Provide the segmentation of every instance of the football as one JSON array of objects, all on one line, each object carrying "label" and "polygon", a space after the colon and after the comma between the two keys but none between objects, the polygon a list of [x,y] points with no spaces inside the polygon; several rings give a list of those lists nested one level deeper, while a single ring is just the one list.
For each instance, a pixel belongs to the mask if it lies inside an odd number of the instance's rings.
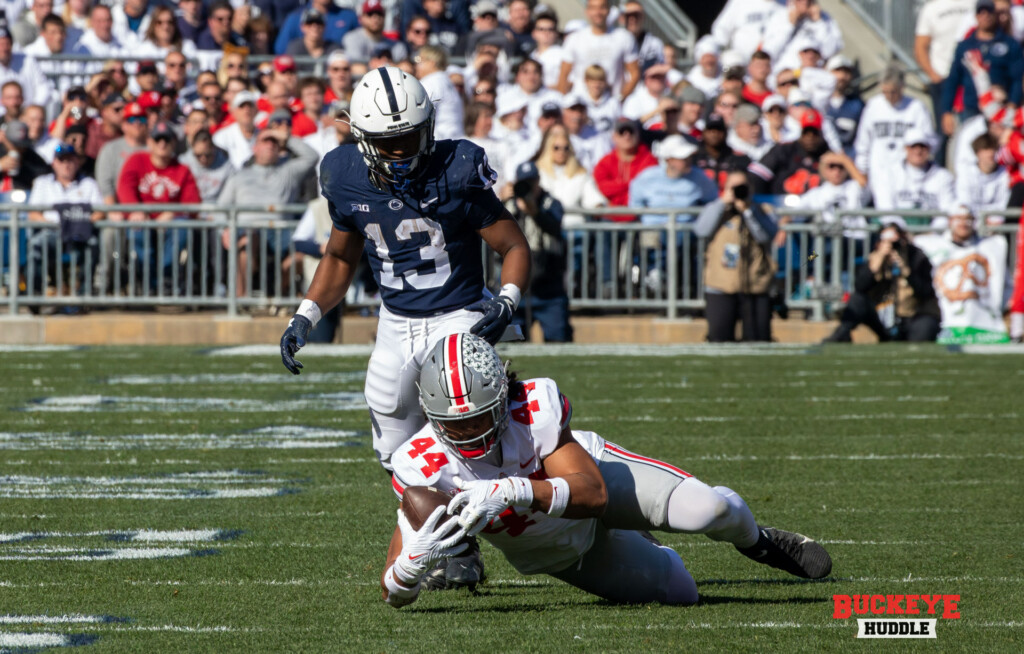
[{"label": "football", "polygon": [[[409,486],[404,491],[400,507],[413,529],[418,531],[438,506],[447,506],[452,497],[447,494],[432,487],[420,486]],[[442,520],[440,524],[446,521]]]}]

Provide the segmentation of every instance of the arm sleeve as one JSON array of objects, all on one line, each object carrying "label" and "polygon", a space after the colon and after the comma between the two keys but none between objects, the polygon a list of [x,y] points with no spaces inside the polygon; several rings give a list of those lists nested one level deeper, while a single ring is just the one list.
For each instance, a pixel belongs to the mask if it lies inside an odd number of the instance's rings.
[{"label": "arm sleeve", "polygon": [[283,167],[293,182],[299,183],[312,172],[317,163],[319,157],[317,153],[299,137],[292,136],[288,139],[287,147],[294,156],[285,162]]},{"label": "arm sleeve", "polygon": [[743,219],[755,240],[760,243],[765,244],[769,243],[777,233],[778,229],[776,224],[758,205],[754,204],[747,210],[743,214]]},{"label": "arm sleeve", "polygon": [[110,154],[110,147],[104,146],[98,154],[95,166],[97,177],[96,177],[101,193],[104,197],[117,195],[117,183],[118,181]]},{"label": "arm sleeve", "polygon": [[[954,55],[950,73],[943,85],[940,103],[940,114],[948,113],[952,111],[953,104],[957,91],[961,85],[964,72],[964,67],[962,60],[965,50],[965,42],[961,42],[956,48]],[[1020,88],[1018,81],[1018,91]]]},{"label": "arm sleeve", "polygon": [[126,204],[137,203],[141,202],[141,197],[138,192],[139,175],[136,160],[133,156],[123,165],[117,184],[117,202]]},{"label": "arm sleeve", "polygon": [[490,165],[482,148],[474,146],[475,150],[472,155],[473,171],[465,171],[466,178],[465,186],[466,209],[472,228],[478,230],[492,225],[504,216],[506,210],[494,191],[493,186],[497,179],[497,174]]},{"label": "arm sleeve", "polygon": [[185,174],[183,180],[181,199],[181,204],[197,204],[203,202],[199,192],[197,184],[194,177],[189,169],[185,166]]},{"label": "arm sleeve", "polygon": [[717,200],[704,207],[694,223],[693,232],[700,238],[710,238],[716,230],[723,214],[725,205],[721,200]]}]

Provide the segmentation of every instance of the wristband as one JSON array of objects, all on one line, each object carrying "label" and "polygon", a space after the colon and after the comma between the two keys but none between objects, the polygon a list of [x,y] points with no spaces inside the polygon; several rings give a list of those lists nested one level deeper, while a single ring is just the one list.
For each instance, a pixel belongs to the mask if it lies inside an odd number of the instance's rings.
[{"label": "wristband", "polygon": [[558,477],[546,480],[552,485],[552,497],[550,506],[546,514],[552,517],[561,517],[569,503],[570,497],[569,484],[565,479]]},{"label": "wristband", "polygon": [[403,585],[395,578],[394,569],[393,565],[384,573],[384,585],[388,593],[387,603],[396,607],[400,607],[411,603],[418,595],[420,588],[420,583],[417,581],[415,585],[410,588]]},{"label": "wristband", "polygon": [[319,306],[314,302],[304,298],[295,314],[301,315],[309,320],[311,324],[311,327],[315,327],[322,317],[322,312]]},{"label": "wristband", "polygon": [[511,483],[514,494],[512,501],[512,505],[520,507],[530,507],[534,499],[534,495],[531,480],[519,477],[508,477],[507,480]]},{"label": "wristband", "polygon": [[522,293],[519,287],[512,283],[504,284],[499,293],[499,296],[509,299],[512,303],[512,308],[514,312],[517,309],[521,301]]}]

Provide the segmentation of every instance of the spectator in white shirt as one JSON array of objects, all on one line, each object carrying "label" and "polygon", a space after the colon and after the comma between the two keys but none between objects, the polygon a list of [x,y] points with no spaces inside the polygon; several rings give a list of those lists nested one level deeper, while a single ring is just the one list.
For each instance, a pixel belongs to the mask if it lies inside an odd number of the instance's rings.
[{"label": "spectator in white shirt", "polygon": [[495,110],[494,105],[481,102],[472,102],[466,107],[465,127],[466,139],[483,148],[489,163],[498,176],[495,186],[500,189],[511,178],[505,174],[504,164],[507,155],[504,143],[493,136]]},{"label": "spectator in white shirt", "polygon": [[[875,173],[870,179],[876,207],[882,210],[892,209],[905,210],[921,209],[927,211],[945,210],[955,203],[955,180],[950,172],[934,163],[932,159],[932,136],[919,129],[910,129],[903,135],[905,159]],[[931,226],[934,231],[942,231],[948,226],[948,219],[943,215],[932,219]]]},{"label": "spectator in white shirt", "polygon": [[852,159],[844,154],[830,151],[823,154],[819,162],[819,169],[822,180],[821,184],[799,196],[798,208],[819,211],[822,219],[826,223],[841,222],[844,228],[843,234],[846,238],[855,239],[862,243],[869,237],[866,228],[868,224],[865,216],[845,215],[840,219],[836,214],[837,209],[852,210],[867,207],[870,200],[870,194],[867,188],[867,179],[856,167]]},{"label": "spectator in white shirt", "polygon": [[28,4],[28,10],[22,12],[20,18],[16,15],[7,14],[7,22],[17,44],[22,49],[37,39],[40,33],[43,18],[54,12],[54,0],[32,0]]},{"label": "spectator in white shirt", "polygon": [[668,91],[667,80],[668,66],[664,64],[655,64],[648,67],[643,73],[643,84],[636,89],[622,104],[622,115],[641,122],[645,129],[661,129],[662,102]]},{"label": "spectator in white shirt", "polygon": [[[904,95],[904,74],[896,68],[889,68],[883,74],[880,87],[881,93],[868,101],[862,114],[855,141],[856,161],[858,168],[868,176],[873,195],[878,199],[879,193],[876,183],[890,168],[900,165],[904,158],[903,143],[905,134],[910,130],[920,131],[930,139],[934,133],[931,114],[920,101]],[[946,208],[951,201],[939,206]]]},{"label": "spectator in white shirt", "polygon": [[[524,59],[514,67],[515,83],[502,86],[497,92],[501,94],[513,93],[521,95],[527,100],[527,112],[526,123],[532,127],[540,116],[542,106],[546,103],[553,102],[557,104],[561,98],[559,92],[546,88],[543,84],[541,65],[533,59]],[[487,102],[487,100],[474,92],[474,100]]]},{"label": "spectator in white shirt", "polygon": [[563,54],[562,46],[558,44],[558,30],[557,17],[553,11],[544,6],[538,5],[534,17],[534,26],[531,34],[537,46],[529,56],[542,65],[544,76],[543,82],[545,87],[552,89],[557,89],[564,55]]},{"label": "spectator in white shirt", "polygon": [[[973,166],[957,171],[956,190],[956,202],[967,205],[975,215],[984,218],[987,211],[1007,209],[1010,197],[1010,187],[1009,174],[1006,168],[998,163],[996,157],[1000,141],[986,132],[972,141],[972,148],[976,156],[976,162]],[[985,219],[988,224],[1002,224],[1006,218],[1002,216],[990,216]]]},{"label": "spectator in white shirt", "polygon": [[234,95],[231,107],[231,114],[234,119],[232,124],[217,131],[213,136],[213,143],[227,152],[232,165],[237,169],[241,169],[247,161],[251,158],[258,131],[255,124],[257,95],[249,91],[242,91]]},{"label": "spectator in white shirt", "polygon": [[57,82],[58,89],[63,91],[77,84],[85,82],[80,78],[88,72],[85,62],[77,61],[48,61],[51,56],[65,54],[86,55],[90,54],[84,47],[68,39],[68,32],[63,20],[55,14],[49,14],[43,19],[39,38],[23,49],[25,55],[35,57],[42,72],[49,75],[60,75]]},{"label": "spectator in white shirt", "polygon": [[719,59],[720,53],[718,43],[710,36],[703,36],[696,44],[694,50],[694,59],[696,63],[690,71],[686,78],[692,85],[703,92],[706,96],[713,97],[718,94],[721,88],[723,77]]},{"label": "spectator in white shirt", "polygon": [[[540,175],[540,186],[562,203],[565,208],[583,207],[588,208],[596,207],[604,201],[591,176],[576,156],[569,133],[564,125],[554,125],[546,133],[539,152],[535,161]],[[584,215],[576,213],[567,213],[563,218],[562,229],[569,229],[585,222]]]},{"label": "spectator in white shirt", "polygon": [[416,75],[435,107],[435,120],[434,133],[436,139],[450,139],[461,138],[464,134],[463,130],[464,112],[462,99],[446,73],[447,65],[447,55],[443,49],[437,46],[425,46],[417,53],[415,63]]},{"label": "spectator in white shirt", "polygon": [[504,160],[499,163],[508,175],[512,175],[520,163],[531,158],[536,150],[531,148],[532,140],[530,130],[525,123],[526,109],[526,102],[522,97],[508,96],[498,98],[495,116],[499,119],[493,127],[491,136],[501,143],[504,151]]},{"label": "spectator in white shirt", "polygon": [[[954,53],[960,38],[957,28],[966,17],[973,17],[976,0],[929,0],[919,10],[915,30],[914,52],[915,60],[929,80],[928,89],[932,104],[934,121],[937,125],[941,120],[940,112],[942,89],[952,67]],[[938,143],[940,152],[944,151],[945,134],[940,134]]]},{"label": "spectator in white shirt", "polygon": [[53,87],[43,74],[34,57],[27,56],[23,53],[14,53],[12,37],[9,30],[4,26],[0,24],[0,83],[14,79],[20,83],[27,101],[33,104],[48,106],[52,98],[56,97]]},{"label": "spectator in white shirt", "polygon": [[[151,17],[151,11],[156,5],[148,0],[123,0],[123,4],[116,4],[112,7],[113,27],[113,33],[120,43],[127,48],[132,47],[142,40],[148,28]],[[133,28],[132,22],[139,21]]]},{"label": "spectator in white shirt", "polygon": [[795,67],[799,65],[799,52],[797,45],[801,37],[810,37],[822,46],[821,55],[826,60],[843,49],[843,37],[838,25],[827,12],[822,10],[817,0],[788,0],[786,10],[775,13],[766,25],[762,49],[770,54],[778,66]]},{"label": "spectator in white shirt", "polygon": [[799,87],[810,99],[812,106],[822,114],[826,113],[829,99],[835,89],[836,81],[833,75],[822,67],[823,62],[822,55],[823,45],[808,36],[802,36],[794,46],[798,53],[800,66],[794,73],[799,78]]},{"label": "spectator in white shirt", "polygon": [[[102,214],[91,209],[103,203],[103,199],[95,179],[79,175],[81,163],[80,156],[70,144],[62,144],[56,149],[53,167],[54,172],[35,179],[28,200],[29,205],[51,206],[55,208],[43,212],[33,211],[28,214],[30,222],[57,224],[64,221],[63,227],[67,247],[80,257],[88,250],[92,251],[92,264],[96,262],[96,238],[90,222],[102,219]],[[28,281],[30,294],[44,292],[47,272],[44,266],[44,256],[52,266],[61,265],[56,255],[57,243],[62,240],[62,230],[50,228],[37,231],[29,240],[29,250],[31,277]],[[78,268],[81,272],[86,264],[79,259]],[[85,275],[92,275],[90,270]]]},{"label": "spectator in white shirt", "polygon": [[611,92],[604,69],[597,65],[592,65],[586,69],[584,74],[585,84],[585,93],[580,94],[586,102],[588,118],[596,130],[610,138],[615,122],[622,116],[622,106],[620,102]]},{"label": "spectator in white shirt", "polygon": [[[773,94],[765,98],[762,104],[762,131],[766,139],[776,144],[794,141],[800,136],[800,126],[798,122],[788,120],[788,106],[784,97],[778,94]],[[795,125],[796,131],[792,129],[791,125]]]},{"label": "spectator in white shirt", "polygon": [[667,63],[665,59],[664,42],[658,37],[645,28],[645,14],[642,4],[637,0],[629,0],[622,7],[621,20],[624,28],[634,37],[636,54],[641,68],[657,64]]},{"label": "spectator in white shirt", "polygon": [[780,4],[779,0],[729,0],[713,23],[711,34],[722,48],[735,51],[747,59],[757,50],[760,49],[765,37],[765,28],[772,17],[777,13],[784,13],[785,9]]},{"label": "spectator in white shirt", "polygon": [[111,10],[107,5],[97,4],[92,9],[90,13],[89,29],[85,31],[78,42],[78,46],[85,48],[93,57],[111,58],[118,57],[122,50],[122,45],[114,36],[112,32],[113,21]]},{"label": "spectator in white shirt", "polygon": [[575,94],[569,94],[562,99],[562,118],[571,141],[576,158],[588,171],[592,171],[597,162],[611,150],[612,146],[610,132],[600,132],[593,126],[589,117],[587,103],[583,98]]},{"label": "spectator in white shirt", "polygon": [[563,45],[564,55],[559,81],[559,90],[566,94],[574,84],[581,92],[584,72],[590,65],[596,64],[605,69],[611,89],[623,100],[633,92],[640,79],[638,59],[634,49],[635,40],[632,34],[621,28],[610,30],[607,23],[610,10],[610,0],[587,0],[586,13],[589,26],[567,36]]}]

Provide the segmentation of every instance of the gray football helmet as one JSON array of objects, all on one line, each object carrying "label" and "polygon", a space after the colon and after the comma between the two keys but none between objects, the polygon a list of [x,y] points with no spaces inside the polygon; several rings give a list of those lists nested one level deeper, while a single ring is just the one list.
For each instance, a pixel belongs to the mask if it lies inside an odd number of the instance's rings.
[{"label": "gray football helmet", "polygon": [[421,405],[438,438],[450,446],[464,459],[476,459],[484,457],[495,447],[509,423],[508,389],[509,385],[505,367],[495,349],[481,337],[467,333],[448,335],[435,344],[422,368],[418,385]]}]

